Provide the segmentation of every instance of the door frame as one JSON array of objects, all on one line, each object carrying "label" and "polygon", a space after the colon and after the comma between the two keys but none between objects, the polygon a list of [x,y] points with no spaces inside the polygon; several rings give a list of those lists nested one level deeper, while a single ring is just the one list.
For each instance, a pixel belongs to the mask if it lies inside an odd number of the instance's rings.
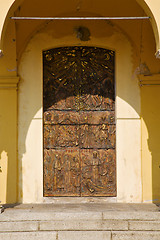
[{"label": "door frame", "polygon": [[[66,47],[56,48],[49,49],[43,52],[43,94],[44,92],[43,99],[48,101],[44,102],[43,111],[43,135],[44,139],[43,154],[43,191],[44,197],[63,197],[67,196],[72,197],[116,197],[117,192],[116,179],[116,132],[115,109],[115,52],[109,49],[100,48],[96,47],[82,46],[71,46]],[[89,127],[97,126],[105,124],[107,128],[115,130],[114,134],[110,136],[108,129],[108,138],[111,137],[109,141],[107,138],[103,144],[104,148],[99,148],[102,147],[102,142],[98,147],[94,145],[93,149],[90,148],[88,149],[79,145],[80,143],[71,147],[67,146],[61,146],[57,147],[50,139],[48,128],[53,127],[53,125],[55,130],[57,126],[62,127],[61,122],[60,123],[56,121],[54,115],[57,111],[61,114],[63,110],[63,117],[66,116],[66,110],[67,112],[67,120],[68,118],[68,112],[76,112],[80,117],[81,109],[77,110],[77,107],[72,104],[69,108],[62,104],[63,108],[62,109],[60,105],[56,106],[54,110],[53,107],[56,103],[54,98],[52,98],[54,91],[54,87],[51,93],[50,89],[54,86],[58,87],[60,86],[60,90],[63,90],[62,95],[67,92],[68,87],[63,86],[61,89],[61,83],[66,80],[75,85],[77,81],[72,76],[67,79],[68,75],[62,77],[61,81],[57,85],[57,81],[54,84],[54,80],[61,78],[59,75],[59,62],[65,57],[69,58],[72,62],[78,64],[77,59],[82,55],[81,61],[88,61],[87,67],[83,68],[82,65],[77,66],[77,71],[80,67],[80,71],[85,70],[86,72],[84,78],[86,74],[87,76],[86,82],[89,77],[94,84],[94,89],[96,89],[96,85],[99,84],[97,80],[95,84],[95,78],[93,79],[87,73],[89,66],[92,67],[94,73],[99,77],[99,73],[97,68],[93,64],[89,65],[90,58],[94,59],[95,53],[96,55],[97,61],[93,62],[97,64],[99,60],[103,61],[103,64],[113,70],[109,73],[109,70],[104,67],[103,68],[102,76],[100,76],[100,83],[103,84],[98,91],[98,96],[103,90],[103,95],[104,99],[101,108],[97,108],[89,106],[88,105],[89,109],[83,105],[85,114],[89,111],[96,116],[96,113],[102,113],[109,114],[113,113],[111,118],[109,117],[107,122],[103,120],[103,122],[99,123],[87,123],[83,125],[92,125]],[[63,191],[57,192],[58,190],[52,182],[52,171],[55,179],[55,174],[57,177],[57,171],[65,179],[65,172],[63,167],[62,174],[55,169],[48,168],[48,164],[51,167],[54,163],[52,156],[56,150],[56,154],[54,157],[59,154],[61,154],[65,151],[68,152],[72,151],[76,151],[82,152],[88,156],[88,150],[92,152],[96,151],[98,154],[107,156],[112,157],[112,161],[109,161],[105,160],[104,167],[107,163],[109,173],[105,174],[105,179],[107,179],[107,189],[102,183],[101,187],[101,191],[97,185],[93,185],[97,183],[88,180],[91,178],[83,178],[82,171],[84,174],[83,162],[80,156],[79,157],[78,166],[79,164],[79,178],[80,184],[78,188],[73,187],[73,185],[69,182],[69,187],[63,182],[63,184],[68,191],[66,192]],[[56,97],[60,101],[64,101],[74,95],[75,88],[71,89],[72,95],[66,94],[65,98],[59,98],[59,93]],[[106,84],[109,80],[111,83],[111,87],[109,84],[109,93],[104,92],[103,89],[105,85],[102,81],[106,79]],[[110,104],[104,108],[105,101],[106,97],[110,99]],[[89,83],[90,82],[85,83],[80,81],[78,85],[78,90],[81,85],[85,84],[86,89]],[[52,71],[46,70],[52,66],[56,71],[52,70],[55,76],[51,76]],[[65,130],[70,124],[68,121],[62,124],[65,125]],[[76,118],[76,122],[74,122],[74,127],[80,126]],[[89,184],[93,191],[93,193],[89,191],[87,185]],[[83,55],[83,51],[88,52],[86,59]],[[64,67],[69,65],[69,60],[64,63]],[[75,166],[71,159],[72,159],[71,154],[70,157],[69,162]],[[105,182],[104,177],[99,176],[102,182]],[[97,169],[102,169],[102,162]],[[87,91],[86,94],[92,96],[92,94]],[[90,166],[92,172],[93,168],[92,163]],[[55,190],[50,190],[51,187],[56,188]],[[112,93],[111,98],[109,98],[110,94],[110,90]],[[70,139],[70,143],[74,143],[72,139]],[[56,62],[54,65],[54,58],[56,58]],[[108,80],[105,78],[107,73]],[[53,137],[54,133],[53,131],[51,135]],[[105,56],[101,59],[102,54]],[[74,57],[72,56],[70,57],[71,52]],[[106,56],[110,58],[106,60]],[[55,180],[56,184],[59,180]],[[90,156],[88,161],[91,161]],[[62,161],[64,166],[66,164]],[[87,89],[91,92],[90,88]],[[57,129],[55,134],[58,133]],[[100,118],[102,122],[102,116]],[[48,163],[48,157],[50,160]],[[94,168],[97,166],[95,164]],[[52,106],[52,109],[49,108]],[[47,129],[44,127],[47,126]],[[103,134],[103,131],[100,133]],[[63,132],[60,133],[63,135]],[[59,55],[61,52],[61,56]],[[79,65],[80,63],[78,59]],[[85,89],[83,86],[83,90]],[[99,132],[101,131],[99,128]],[[74,134],[76,135],[76,131]],[[74,99],[75,102],[75,96]]]}]

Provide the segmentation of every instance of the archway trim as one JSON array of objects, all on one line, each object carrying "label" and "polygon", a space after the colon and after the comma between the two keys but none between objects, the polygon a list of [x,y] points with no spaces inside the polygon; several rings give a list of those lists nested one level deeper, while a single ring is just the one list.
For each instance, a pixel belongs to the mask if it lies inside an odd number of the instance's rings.
[{"label": "archway trim", "polygon": [[[154,33],[155,37],[156,45],[156,57],[159,58],[160,58],[160,17],[160,13],[156,10],[159,9],[159,6],[157,6],[157,1],[155,0],[149,1],[151,0],[136,0],[139,5],[143,8],[145,12],[151,19],[150,19]],[[3,43],[3,41],[6,30],[7,27],[9,22],[12,20],[9,18],[13,16],[13,13],[24,0],[8,0],[1,6],[1,10],[0,29],[0,49],[3,50],[4,41]]]}]

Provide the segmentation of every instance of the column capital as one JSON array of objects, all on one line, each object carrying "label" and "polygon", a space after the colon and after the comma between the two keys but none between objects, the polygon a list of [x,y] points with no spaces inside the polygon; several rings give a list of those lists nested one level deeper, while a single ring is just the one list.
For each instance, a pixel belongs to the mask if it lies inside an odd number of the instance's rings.
[{"label": "column capital", "polygon": [[19,81],[19,77],[0,77],[0,89],[17,89],[17,86]]},{"label": "column capital", "polygon": [[146,85],[150,86],[148,85],[160,85],[160,75],[158,72],[157,74],[147,75],[141,75],[143,74],[137,75],[138,77],[140,86]]}]

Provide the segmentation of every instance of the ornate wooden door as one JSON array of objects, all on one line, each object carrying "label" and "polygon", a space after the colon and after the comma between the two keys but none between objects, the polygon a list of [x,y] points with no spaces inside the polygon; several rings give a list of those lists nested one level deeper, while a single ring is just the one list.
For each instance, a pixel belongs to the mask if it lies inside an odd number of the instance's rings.
[{"label": "ornate wooden door", "polygon": [[44,196],[116,196],[116,175],[115,142],[115,107],[114,84],[114,52],[109,50],[93,47],[65,47],[48,50],[43,52],[43,67],[44,71],[43,76],[44,81],[43,86],[44,108]]}]

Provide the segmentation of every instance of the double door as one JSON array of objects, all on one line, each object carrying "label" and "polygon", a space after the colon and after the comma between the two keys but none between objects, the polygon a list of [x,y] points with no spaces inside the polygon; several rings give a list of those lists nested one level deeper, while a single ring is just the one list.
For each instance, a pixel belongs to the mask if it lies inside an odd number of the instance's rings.
[{"label": "double door", "polygon": [[114,52],[109,50],[93,47],[66,47],[48,50],[43,52],[43,95],[44,117],[44,196],[116,196],[116,175],[115,142],[115,133],[116,129],[115,122],[115,104],[114,81]]}]

